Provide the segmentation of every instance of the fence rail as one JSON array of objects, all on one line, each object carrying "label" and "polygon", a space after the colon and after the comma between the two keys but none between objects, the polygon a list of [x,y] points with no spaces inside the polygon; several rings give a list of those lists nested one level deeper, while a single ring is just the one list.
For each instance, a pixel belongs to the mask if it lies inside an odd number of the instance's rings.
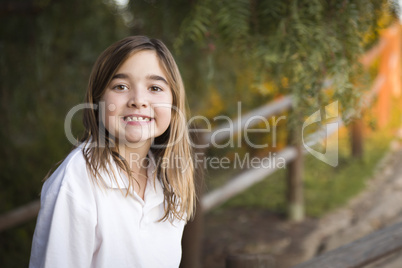
[{"label": "fence rail", "polygon": [[[202,139],[204,143],[211,143],[213,138],[214,142],[220,142],[229,137],[230,132],[222,130],[232,129],[239,132],[247,126],[248,127],[254,126],[258,122],[255,120],[251,120],[257,116],[267,118],[278,114],[282,112],[291,108],[293,100],[291,95],[289,95],[261,106],[249,112],[242,115],[239,115],[237,119],[233,120],[233,124],[222,124],[212,129],[210,133],[205,134]],[[240,111],[240,107],[238,110]]]},{"label": "fence rail", "polygon": [[[276,166],[269,168],[264,168],[264,163],[262,163],[262,167],[251,169],[244,172],[238,175],[233,178],[223,186],[211,191],[203,196],[202,201],[202,209],[206,212],[219,205],[247,189],[253,185],[261,181],[278,170]],[[278,153],[276,157],[285,159],[286,162],[291,162],[297,155],[297,150],[293,147],[287,147]]]},{"label": "fence rail", "polygon": [[[318,257],[294,268],[300,268],[329,267],[333,268],[342,267],[359,267],[385,257],[397,251],[402,250],[402,223],[368,236],[362,239]],[[224,185],[205,194],[201,200],[202,213],[208,211],[247,189],[256,183],[266,178],[277,170],[275,165],[270,168],[265,168],[263,160],[261,167],[250,169],[232,178]],[[292,104],[292,96],[286,96],[281,99],[268,104],[253,110],[243,115],[232,125],[221,125],[215,128],[209,133],[201,137],[201,142],[210,144],[213,139],[216,142],[221,142],[229,137],[230,132],[222,130],[231,128],[235,131],[240,131],[244,128],[253,126],[258,121],[250,121],[255,115],[262,116],[266,118],[276,115],[291,108]],[[26,205],[0,216],[0,232],[27,221],[36,217],[40,206],[40,201],[36,200]],[[336,123],[324,127],[306,138],[306,146],[312,146],[316,143],[329,135],[343,125],[341,118],[337,118],[331,123]],[[276,158],[280,157],[284,159],[287,164],[297,161],[306,151],[300,147],[292,146],[288,146],[281,151],[276,153]],[[296,179],[291,177],[293,175],[288,175],[288,190],[299,197],[302,185],[297,182],[289,185],[289,180]],[[199,251],[200,247],[194,246],[192,250],[190,245],[183,248],[183,258],[190,253],[184,251]],[[288,170],[288,174],[293,174],[298,173],[297,170]],[[200,227],[191,227],[191,222],[188,226],[198,231]],[[192,267],[195,260],[189,260],[193,264],[182,267]],[[365,101],[370,102],[372,98],[371,94]],[[190,237],[194,238],[195,234],[189,234]],[[192,239],[191,244],[198,243]],[[288,165],[288,169],[292,169],[292,165]]]},{"label": "fence rail", "polygon": [[40,200],[36,200],[32,202],[18,208],[3,215],[1,215],[0,220],[0,232],[17,225],[32,219],[36,217],[39,211],[40,205]]},{"label": "fence rail", "polygon": [[359,268],[383,259],[395,253],[400,252],[402,253],[402,223],[398,223],[396,224],[373,233],[351,243],[340,247],[334,250],[328,252],[301,264],[294,266],[294,268],[323,268],[327,267],[336,268]]},{"label": "fence rail", "polygon": [[[202,208],[204,212],[206,212],[221,204],[259,182],[266,178],[270,175],[277,171],[278,167],[274,165],[273,167],[268,168],[263,161],[260,167],[256,168],[250,169],[232,178],[224,185],[205,194],[202,199]],[[320,129],[306,138],[307,141],[306,146],[312,146],[325,138],[323,137],[330,135],[343,125],[341,118],[337,118],[333,122],[338,124],[336,128],[334,123],[325,128]],[[288,146],[276,154],[274,158],[280,159],[278,158],[284,159],[286,163],[293,161],[298,155],[296,148],[292,146]],[[303,150],[303,154],[308,151]]]},{"label": "fence rail", "polygon": [[[203,144],[211,144],[212,140],[217,143],[229,138],[232,132],[222,130],[232,129],[235,132],[239,132],[246,127],[251,127],[257,124],[259,120],[251,120],[257,116],[267,118],[277,115],[291,108],[292,104],[292,96],[288,95],[264,105],[244,114],[233,120],[233,124],[223,124],[213,128],[210,132],[203,135],[200,140]],[[274,165],[268,169],[263,161],[261,167],[250,169],[230,179],[225,185],[206,194],[202,197],[201,206],[204,212],[208,211],[247,189],[275,172],[278,168]],[[36,217],[39,210],[40,202],[41,201],[37,200],[30,203],[5,214],[0,216],[0,232],[14,226],[22,223]],[[280,156],[286,163],[290,163],[298,157],[298,149],[292,146],[288,146],[281,151],[276,153],[275,157],[279,159]],[[307,145],[311,146],[323,139],[323,137],[339,129],[333,127],[326,130],[322,129],[314,133],[307,137]],[[338,122],[338,127],[342,126],[342,121],[339,117],[336,122]],[[294,190],[297,191],[297,189],[290,189],[290,191]]]}]

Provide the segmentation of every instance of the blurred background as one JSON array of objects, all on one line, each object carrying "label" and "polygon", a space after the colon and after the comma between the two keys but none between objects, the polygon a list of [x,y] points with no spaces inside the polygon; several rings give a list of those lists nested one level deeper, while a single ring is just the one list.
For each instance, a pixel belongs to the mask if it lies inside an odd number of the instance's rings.
[{"label": "blurred background", "polygon": [[[3,144],[0,149],[0,215],[8,216],[17,209],[38,199],[43,179],[51,167],[64,158],[72,147],[65,136],[64,119],[69,110],[75,105],[83,102],[90,71],[98,55],[112,43],[129,35],[145,35],[160,39],[170,48],[180,68],[186,87],[190,116],[201,115],[209,119],[213,127],[219,127],[217,116],[227,116],[234,119],[239,116],[238,102],[241,102],[241,113],[260,113],[259,107],[270,104],[284,105],[275,114],[276,118],[282,115],[287,118],[278,123],[274,145],[272,133],[251,133],[249,138],[256,144],[269,144],[264,148],[257,149],[243,141],[241,146],[211,146],[205,151],[205,155],[234,160],[236,156],[264,157],[272,153],[280,153],[290,146],[297,149],[286,167],[262,179],[256,184],[204,210],[200,252],[203,267],[222,267],[227,255],[240,252],[268,254],[275,259],[276,267],[283,267],[280,258],[296,251],[290,246],[302,243],[302,239],[288,239],[293,230],[313,231],[319,220],[341,207],[367,188],[367,181],[374,180],[384,157],[398,150],[402,134],[399,130],[401,123],[401,31],[398,2],[385,0],[229,0],[215,1],[179,0],[175,1],[159,0],[0,0],[0,138]],[[342,126],[339,130],[338,164],[333,167],[311,156],[296,157],[302,152],[300,130],[305,118],[337,100]],[[27,219],[0,229],[0,267],[27,267],[35,222],[35,213]],[[246,172],[245,168],[216,169],[210,167],[205,171],[204,194],[221,188]],[[81,116],[77,114],[73,119],[73,134],[78,137],[82,132]],[[315,145],[315,150],[325,153],[326,140]],[[312,134],[324,124],[315,124],[306,131]],[[267,245],[285,241],[277,251]],[[199,127],[205,127],[205,121],[193,122]],[[0,226],[9,218],[0,217]],[[293,181],[300,187],[292,190]],[[290,105],[286,104],[287,97],[291,97]],[[255,128],[265,128],[262,123]],[[281,230],[280,225],[289,227]],[[272,233],[265,236],[261,232]]]}]

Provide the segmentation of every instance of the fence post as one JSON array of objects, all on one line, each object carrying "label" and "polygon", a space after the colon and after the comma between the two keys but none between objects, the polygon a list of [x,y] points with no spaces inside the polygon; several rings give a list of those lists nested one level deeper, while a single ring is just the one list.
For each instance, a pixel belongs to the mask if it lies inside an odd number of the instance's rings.
[{"label": "fence post", "polygon": [[[204,216],[203,209],[200,201],[204,191],[204,185],[203,168],[202,164],[204,159],[205,151],[204,149],[197,148],[193,148],[194,152],[194,157],[199,160],[195,161],[195,178],[197,199],[196,202],[196,212],[193,219],[187,223],[184,229],[182,241],[182,257],[180,265],[180,268],[197,268],[201,267],[201,261],[202,243],[204,223]],[[191,138],[194,144],[202,144],[203,138],[200,134],[196,132],[191,132]]]},{"label": "fence post", "polygon": [[202,245],[203,223],[204,217],[200,203],[197,199],[197,208],[196,213],[193,220],[187,223],[184,229],[182,241],[182,259],[180,264],[180,268],[192,268],[192,267],[196,268],[201,267],[201,257]]},{"label": "fence post", "polygon": [[292,221],[298,222],[304,220],[305,215],[304,206],[303,181],[303,166],[304,162],[303,151],[301,141],[301,127],[298,120],[298,116],[295,116],[296,123],[290,125],[289,130],[290,135],[288,139],[290,143],[294,145],[297,152],[296,158],[287,165],[287,198],[288,214],[288,218]]}]

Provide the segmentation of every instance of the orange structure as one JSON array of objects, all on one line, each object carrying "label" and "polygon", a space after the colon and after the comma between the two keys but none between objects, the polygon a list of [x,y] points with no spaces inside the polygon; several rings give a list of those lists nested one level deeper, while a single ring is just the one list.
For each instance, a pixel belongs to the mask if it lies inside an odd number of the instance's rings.
[{"label": "orange structure", "polygon": [[391,98],[395,97],[399,98],[401,94],[401,51],[402,31],[402,27],[400,23],[396,22],[386,29],[382,31],[379,44],[365,54],[362,58],[362,64],[367,67],[378,57],[379,59],[379,68],[377,77],[373,85],[372,90],[374,94],[377,93],[377,100],[374,109],[377,116],[378,124],[380,128],[384,127],[389,121],[391,108]]}]

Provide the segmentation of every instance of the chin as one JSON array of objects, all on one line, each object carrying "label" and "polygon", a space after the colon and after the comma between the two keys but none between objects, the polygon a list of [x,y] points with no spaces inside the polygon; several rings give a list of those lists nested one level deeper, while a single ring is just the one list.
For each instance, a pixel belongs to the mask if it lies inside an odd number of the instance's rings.
[{"label": "chin", "polygon": [[127,136],[125,143],[126,141],[126,144],[133,148],[138,148],[146,144],[150,140],[149,138],[145,138],[141,137],[135,138],[130,137],[129,139]]}]

